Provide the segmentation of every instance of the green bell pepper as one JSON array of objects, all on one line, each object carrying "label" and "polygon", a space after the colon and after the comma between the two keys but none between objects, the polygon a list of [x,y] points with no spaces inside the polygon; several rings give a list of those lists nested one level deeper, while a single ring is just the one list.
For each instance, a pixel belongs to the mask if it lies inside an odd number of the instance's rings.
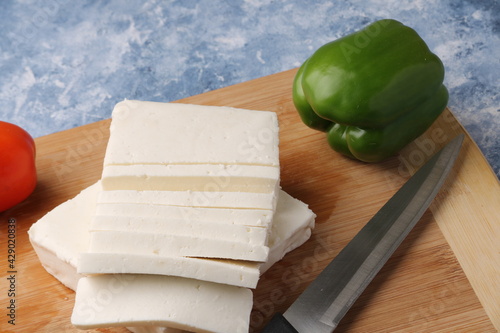
[{"label": "green bell pepper", "polygon": [[328,142],[333,149],[350,157],[367,162],[377,162],[393,155],[428,129],[445,108],[448,101],[448,91],[443,84],[444,74],[444,67],[438,56],[431,52],[426,44],[414,30],[394,20],[388,19],[374,22],[361,30],[322,46],[303,63],[296,74],[293,85],[293,102],[303,122],[311,128],[327,132]]}]

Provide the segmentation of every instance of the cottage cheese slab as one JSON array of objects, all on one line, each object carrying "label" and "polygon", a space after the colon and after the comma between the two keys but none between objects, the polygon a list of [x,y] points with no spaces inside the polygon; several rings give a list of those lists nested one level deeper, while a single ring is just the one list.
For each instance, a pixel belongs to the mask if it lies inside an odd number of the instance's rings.
[{"label": "cottage cheese slab", "polygon": [[[88,251],[90,236],[89,229],[94,215],[96,198],[101,190],[99,182],[84,190],[74,198],[63,203],[52,210],[31,226],[28,232],[30,240],[42,264],[47,271],[69,288],[76,290],[77,281],[84,275],[77,273],[77,263],[81,253]],[[203,279],[223,283],[229,282],[219,273],[224,271],[234,281],[242,277],[245,282],[244,286],[249,287],[256,285],[259,273],[258,265],[252,263],[245,266],[238,266],[232,261],[217,261],[205,260],[207,265],[200,270],[194,271],[185,270],[180,272],[179,267],[187,266],[190,260],[204,260],[193,258],[160,258],[156,256],[150,256],[159,262],[175,262],[175,266],[162,263],[155,267],[154,260],[149,264],[144,262],[138,263],[139,259],[133,258],[129,261],[121,260],[121,256],[117,255],[117,260],[111,260],[112,256],[108,255],[99,260],[92,261],[92,257],[84,265],[93,265],[91,270],[100,270],[104,273],[121,273],[125,271],[158,271],[162,274],[169,275],[177,274],[187,277]],[[271,261],[261,265],[260,274],[272,265],[274,260],[279,260],[285,255],[285,251],[289,251],[301,245],[309,236],[314,225],[315,214],[305,204],[281,191],[273,225],[269,239],[270,252],[268,257]],[[283,209],[290,210],[291,214],[282,214]]]},{"label": "cottage cheese slab", "polygon": [[203,191],[220,192],[245,192],[272,193],[277,191],[279,184],[279,144],[277,115],[273,112],[248,110],[231,108],[172,103],[162,103],[125,100],[117,104],[113,110],[109,141],[107,146],[102,176],[103,190]]},{"label": "cottage cheese slab", "polygon": [[117,104],[113,110],[109,141],[104,161],[104,167],[115,165],[140,164],[144,165],[159,164],[167,165],[176,164],[206,164],[279,166],[278,134],[279,130],[277,117],[275,112],[238,109],[227,107],[206,106],[174,103],[164,103],[126,100]]},{"label": "cottage cheese slab", "polygon": [[253,295],[249,289],[177,277],[153,275],[103,275],[83,278],[79,280],[74,307],[71,319],[72,324],[81,329],[124,326],[141,326],[148,325],[169,327],[191,331],[229,333],[248,332],[250,315],[253,303]]}]

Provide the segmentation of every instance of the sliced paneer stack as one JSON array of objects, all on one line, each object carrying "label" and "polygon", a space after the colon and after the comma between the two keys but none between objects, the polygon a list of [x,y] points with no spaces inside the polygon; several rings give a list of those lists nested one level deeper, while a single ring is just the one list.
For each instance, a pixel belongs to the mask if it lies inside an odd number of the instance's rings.
[{"label": "sliced paneer stack", "polygon": [[[88,251],[90,236],[90,230],[94,214],[96,210],[96,202],[101,190],[101,183],[97,182],[84,190],[75,197],[56,207],[31,226],[28,232],[30,241],[41,263],[47,271],[69,288],[76,290],[77,281],[86,274],[81,273],[82,266],[94,264],[90,262],[82,264],[80,254]],[[172,262],[165,263],[154,269],[167,269],[162,275],[171,275],[168,270],[176,270],[189,271],[185,266],[196,267],[191,274],[185,272],[179,273],[180,276],[223,283],[223,278],[217,278],[217,274],[221,276],[235,274],[233,267],[242,264],[252,270],[245,272],[247,268],[243,267],[241,272],[235,276],[257,281],[258,277],[254,277],[255,272],[262,274],[276,262],[282,259],[284,255],[301,245],[309,238],[314,227],[315,215],[306,204],[281,191],[279,197],[269,239],[270,252],[269,261],[263,264],[229,260],[201,260],[197,258],[172,258]],[[133,270],[134,262],[128,263],[124,261],[109,260],[106,264],[96,263],[103,273],[123,273],[115,271],[120,269],[121,265],[130,265],[129,269]],[[144,262],[138,264],[155,267],[157,262],[150,263]]]},{"label": "sliced paneer stack", "polygon": [[[255,254],[262,249],[261,244],[266,243],[275,205],[275,194],[230,192],[138,191],[100,191],[97,201],[96,215],[89,229],[96,234],[93,240],[97,245],[90,244],[93,252],[82,254],[78,269],[81,274],[130,273],[161,274],[196,278],[202,280],[252,288],[258,283],[260,263],[239,260],[211,259],[187,256],[167,250],[177,241],[183,241],[191,246],[204,245],[206,249],[204,253],[207,258],[212,254],[229,257],[244,251],[253,251],[252,246],[256,248]],[[121,232],[120,237],[113,246],[113,251],[108,250],[108,242],[100,241],[99,235],[116,234],[117,230]],[[245,247],[237,249],[231,241],[235,238],[246,241],[236,244]],[[138,249],[133,253],[129,251],[131,246]],[[237,209],[220,207],[242,207]],[[191,250],[184,246],[183,251]],[[200,242],[193,241],[196,236]],[[120,248],[116,243],[123,244]]]},{"label": "sliced paneer stack", "polygon": [[[145,319],[159,318],[153,314],[144,314],[144,307],[137,300],[139,296],[136,288],[143,288],[141,292],[151,292],[150,282],[165,292],[182,282],[182,287],[196,293],[196,297],[207,297],[204,289],[194,291],[199,286],[207,284],[213,286],[207,282],[200,282],[193,279],[178,279],[159,275],[155,278],[146,279],[145,275],[127,274],[110,274],[97,276],[87,277],[78,294],[74,317],[75,323],[84,327],[104,327],[112,324],[117,326],[129,325],[132,332],[151,333],[162,331],[173,333],[177,330],[157,326],[167,326],[184,327],[185,323],[175,323],[170,311],[177,301],[173,294],[163,298],[154,295],[147,299],[148,308],[163,309],[160,321],[144,323]],[[84,190],[74,198],[56,207],[29,228],[29,238],[44,268],[67,287],[76,290],[78,281],[84,277],[76,271],[77,261],[80,253],[87,251],[90,234],[89,230],[96,207],[96,199],[102,189],[99,182]],[[261,274],[287,253],[304,243],[310,237],[316,215],[304,204],[281,190],[269,238],[270,252],[269,261],[261,266]],[[201,279],[213,274],[225,275],[224,266],[197,265],[201,269],[189,277],[196,278],[200,271],[208,272]],[[248,292],[240,291],[240,288],[220,284],[219,291],[222,295],[228,290],[234,291],[241,296],[240,302],[246,303]],[[128,300],[114,307],[108,302],[115,293],[121,293],[113,302],[114,305],[119,298]],[[178,262],[171,262],[165,269],[183,269],[184,265]],[[233,310],[240,309],[239,316],[246,319],[248,308],[238,306]],[[206,315],[215,317],[219,308],[212,307]],[[103,310],[106,305],[106,319],[94,312]],[[112,259],[108,264],[114,267],[122,263]],[[227,329],[233,329],[232,323],[228,323]],[[189,261],[196,258],[177,258]],[[135,288],[127,288],[133,281]],[[192,330],[195,324],[191,321],[189,324]],[[120,305],[130,303],[126,308]],[[136,316],[137,312],[141,312],[141,317]],[[119,310],[119,320],[115,315]],[[233,261],[227,261],[227,266]],[[154,261],[150,266],[155,266]]]},{"label": "sliced paneer stack", "polygon": [[[187,207],[162,205],[148,205],[148,197],[153,193],[141,193],[137,195],[110,191],[99,193],[96,211],[98,215],[90,225],[90,230],[134,230],[135,235],[128,244],[124,242],[123,253],[87,253],[81,256],[78,268],[80,274],[140,273],[174,275],[251,288],[256,287],[262,265],[250,261],[192,258],[180,256],[165,256],[138,251],[132,254],[126,251],[129,245],[138,239],[143,240],[140,236],[143,232],[148,236],[164,232],[171,224],[168,219],[180,219],[182,214],[178,211]],[[297,243],[302,244],[311,234],[311,224],[303,221],[314,221],[310,210],[281,190],[269,240],[270,251],[269,258],[276,261],[286,252],[291,251]],[[222,222],[230,218],[225,215],[214,216],[215,223],[206,222],[201,223],[193,217],[196,227],[192,229],[192,223],[185,227],[184,234],[201,235],[211,234],[215,229],[219,233],[224,233],[230,238],[239,231],[251,234],[251,230],[260,230],[263,237],[268,235],[266,229],[257,227],[249,228],[244,225],[245,219],[239,215],[243,210],[217,209],[211,212],[233,213],[232,220],[235,224],[227,224]],[[229,205],[234,198],[232,196],[219,193],[214,201],[203,203],[211,208],[220,204]],[[258,203],[249,212],[262,215],[263,224],[270,224],[271,214],[256,208],[262,205]],[[142,197],[136,205],[112,203],[127,201],[138,197]],[[208,213],[192,214],[199,219],[205,218]],[[181,197],[179,192],[176,204],[182,204]],[[246,205],[251,209],[251,201],[247,200]],[[176,227],[182,229],[185,224],[181,223]],[[278,254],[272,249],[281,247]],[[118,211],[128,216],[115,215]],[[266,268],[270,266],[269,261],[264,264]]]},{"label": "sliced paneer stack", "polygon": [[[82,263],[94,261],[98,257],[120,256],[124,262],[126,256],[155,256],[157,261],[174,257],[209,258],[265,262],[269,254],[268,236],[279,190],[279,173],[278,124],[276,114],[272,112],[182,104],[133,101],[125,101],[117,104],[113,112],[110,137],[105,157],[102,178],[103,202],[98,205],[88,253],[82,255]],[[88,274],[99,273],[98,269],[87,266],[85,270]]]},{"label": "sliced paneer stack", "polygon": [[[85,255],[94,257],[102,253],[128,254],[131,246],[136,247],[134,255],[152,255],[159,259],[172,256],[237,259],[260,261],[268,255],[267,238],[275,207],[276,195],[272,193],[163,191],[102,191],[97,202],[96,216],[91,227],[93,238],[90,246],[91,252],[97,253]],[[206,198],[202,204],[196,204],[197,198]]]}]

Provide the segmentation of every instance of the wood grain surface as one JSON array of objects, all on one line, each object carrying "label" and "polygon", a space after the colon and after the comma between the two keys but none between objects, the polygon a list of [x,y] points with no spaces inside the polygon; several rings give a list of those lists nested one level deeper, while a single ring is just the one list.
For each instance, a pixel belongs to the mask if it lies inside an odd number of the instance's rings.
[{"label": "wood grain surface", "polygon": [[[500,188],[498,180],[473,141],[467,134],[460,155],[451,175],[428,211],[343,319],[336,332],[496,332],[500,330],[500,221]],[[324,134],[310,129],[301,123],[291,100],[291,86],[295,69],[181,100],[178,102],[211,105],[224,105],[257,110],[269,110],[278,113],[280,125],[280,157],[283,189],[308,204],[317,215],[317,226],[310,240],[290,254],[264,274],[254,292],[254,307],[251,317],[251,332],[258,332],[276,311],[284,311],[319,273],[418,167],[454,136],[465,131],[448,109],[428,131],[396,156],[377,164],[366,164],[340,156],[328,147]],[[34,193],[24,202],[0,215],[0,286],[0,332],[81,332],[70,325],[70,320],[74,299],[74,292],[63,286],[42,268],[28,240],[27,231],[31,225],[51,209],[74,196],[100,178],[104,153],[109,134],[109,119],[36,139],[37,153],[38,184]],[[9,267],[7,252],[8,219],[15,219],[16,255],[13,267]],[[8,323],[11,299],[15,301],[15,326]],[[97,329],[86,332],[127,332],[127,329]],[[16,296],[10,297],[8,291],[13,285]],[[137,304],[139,308],[149,304]]]}]

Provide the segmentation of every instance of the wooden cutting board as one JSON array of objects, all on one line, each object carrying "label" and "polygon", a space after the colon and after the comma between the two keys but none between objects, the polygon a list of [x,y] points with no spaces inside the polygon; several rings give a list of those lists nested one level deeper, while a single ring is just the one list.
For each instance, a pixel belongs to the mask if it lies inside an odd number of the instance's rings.
[{"label": "wooden cutting board", "polygon": [[[460,155],[451,175],[429,210],[362,295],[340,324],[336,332],[494,332],[500,330],[500,221],[500,188],[498,180],[472,140],[467,134]],[[397,156],[378,164],[365,164],[342,157],[328,147],[324,134],[310,129],[302,124],[291,102],[291,85],[296,70],[292,70],[184,99],[178,102],[211,105],[224,105],[251,109],[276,111],[280,124],[280,152],[283,189],[308,204],[317,215],[317,226],[311,239],[264,274],[254,294],[254,309],[251,316],[251,330],[257,332],[276,311],[284,311],[327,264],[407,179],[420,166],[439,148],[456,135],[465,131],[448,109],[425,134],[407,147]],[[103,157],[109,134],[109,119],[36,139],[37,149],[38,186],[30,198],[13,209],[0,214],[1,231],[0,260],[1,289],[0,300],[0,332],[79,332],[69,323],[75,294],[63,286],[42,268],[28,240],[27,231],[31,225],[51,209],[74,196],[100,178]],[[16,220],[15,247],[15,261],[8,263],[8,221],[11,217]],[[9,305],[11,300],[15,301],[15,326],[8,324]],[[87,332],[127,332],[122,328],[91,330]],[[8,291],[13,286],[16,296],[10,297]],[[13,285],[6,279],[14,274]],[[149,304],[137,304],[139,308]]]}]

